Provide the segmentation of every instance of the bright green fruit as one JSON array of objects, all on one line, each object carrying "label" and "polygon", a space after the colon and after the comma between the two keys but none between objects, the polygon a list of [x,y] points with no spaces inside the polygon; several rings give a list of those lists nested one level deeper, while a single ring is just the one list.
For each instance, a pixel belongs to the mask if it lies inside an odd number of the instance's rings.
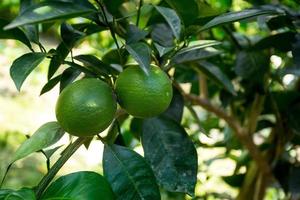
[{"label": "bright green fruit", "polygon": [[136,117],[144,118],[157,116],[163,112],[167,109],[171,101],[172,97],[172,85],[170,80],[168,77],[159,67],[153,66],[150,67],[149,74],[145,74],[139,66],[130,66],[121,73],[117,79],[116,84],[116,91],[120,105],[130,114]]},{"label": "bright green fruit", "polygon": [[104,82],[100,80],[92,78],[84,79],[75,82],[66,87],[62,92],[59,97],[56,106],[56,117],[58,121],[64,130],[72,135],[79,136],[91,136],[99,133],[106,129],[111,123],[115,115],[116,110],[117,106],[116,102],[114,98],[112,89]]}]

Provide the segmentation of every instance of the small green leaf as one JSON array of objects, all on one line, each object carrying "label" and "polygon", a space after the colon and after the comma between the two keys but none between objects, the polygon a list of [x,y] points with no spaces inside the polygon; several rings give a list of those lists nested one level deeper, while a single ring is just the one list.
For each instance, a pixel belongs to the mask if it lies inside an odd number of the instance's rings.
[{"label": "small green leaf", "polygon": [[181,29],[181,23],[180,19],[177,14],[174,10],[166,7],[156,6],[154,6],[158,12],[162,15],[167,22],[168,24],[171,28],[175,37],[178,39],[180,39]]},{"label": "small green leaf", "polygon": [[127,44],[126,47],[127,50],[132,57],[136,60],[143,71],[144,71],[147,75],[149,70],[151,61],[151,50],[148,46],[147,44],[140,42],[132,44]]},{"label": "small green leaf", "polygon": [[260,8],[262,9],[246,9],[241,11],[235,12],[231,12],[220,15],[216,17],[203,26],[200,30],[201,31],[206,30],[212,28],[216,26],[222,25],[227,23],[231,23],[237,21],[243,20],[246,19],[251,18],[262,15],[272,15],[281,14],[277,12],[279,11],[274,10],[264,9]]},{"label": "small green leaf", "polygon": [[42,2],[33,6],[32,6],[27,9],[14,19],[11,23],[6,26],[5,27],[6,30],[14,28],[20,26],[31,24],[35,24],[40,23],[49,22],[60,19],[65,19],[82,16],[83,15],[92,13],[97,11],[90,7],[86,7],[82,5],[75,4],[70,2],[52,1],[45,1],[47,2]]},{"label": "small green leaf", "polygon": [[156,183],[155,178],[152,171],[150,167],[144,159],[144,158],[135,152],[127,148],[121,146],[115,145],[105,145],[103,159],[103,165],[104,175],[110,183],[115,194],[116,194],[117,200],[160,200],[160,195],[158,187]]},{"label": "small green leaf", "polygon": [[61,76],[60,81],[60,91],[61,93],[63,89],[71,83],[80,75],[81,71],[77,69],[70,67],[66,69],[65,69]]},{"label": "small green leaf", "polygon": [[58,46],[55,51],[55,53],[52,58],[49,65],[48,72],[48,80],[52,78],[52,77],[58,69],[68,55],[70,51],[67,47],[64,42],[61,42]]},{"label": "small green leaf", "polygon": [[23,83],[29,74],[43,61],[46,56],[46,54],[44,53],[27,53],[16,59],[13,63],[10,69],[10,74],[15,84],[17,89],[20,91],[20,89]]},{"label": "small green leaf", "polygon": [[6,189],[0,190],[0,199],[3,200],[36,200],[35,194],[33,190],[25,188],[23,188],[21,189],[16,191],[14,190]]},{"label": "small green leaf", "polygon": [[3,30],[3,27],[6,26],[9,22],[5,20],[0,18],[0,39],[14,39],[19,41],[26,45],[29,49],[33,49],[32,48],[29,40],[25,34],[21,29],[17,28],[16,28],[9,30]]},{"label": "small green leaf", "polygon": [[199,62],[198,61],[197,67],[205,74],[218,84],[222,86],[229,92],[233,95],[236,95],[236,93],[233,86],[231,82],[228,78],[220,69],[220,68],[209,62],[203,61]]},{"label": "small green leaf", "polygon": [[145,157],[149,162],[160,185],[166,190],[174,192],[183,192],[193,196],[194,193],[195,185],[197,181],[197,170],[198,166],[197,159],[197,152],[192,142],[185,131],[180,125],[180,124],[170,119],[162,117],[158,117],[156,118],[150,118],[144,120],[142,136],[142,141]]},{"label": "small green leaf", "polygon": [[62,23],[61,26],[61,37],[66,46],[70,49],[74,47],[76,43],[78,43],[80,39],[82,39],[85,35],[84,33],[77,30],[73,28],[70,24],[64,23]]},{"label": "small green leaf", "polygon": [[63,136],[64,132],[61,128],[59,124],[56,122],[48,122],[40,127],[34,134],[19,147],[13,156],[11,162],[12,163],[27,156],[32,153],[43,149],[55,143]]},{"label": "small green leaf", "polygon": [[240,185],[242,185],[245,178],[245,174],[235,174],[231,176],[223,176],[222,179],[229,185],[233,187],[237,187],[238,188],[242,186]]},{"label": "small green leaf", "polygon": [[80,171],[82,172],[77,172],[66,175],[59,178],[52,183],[46,190],[42,195],[41,200],[52,200],[56,199],[75,200],[91,200],[95,199],[108,200],[115,200],[114,195],[110,186],[106,179],[102,176],[94,172],[86,171]]},{"label": "small green leaf", "polygon": [[171,47],[164,47],[158,44],[159,43],[154,43],[154,45],[158,52],[160,57],[164,56],[164,55],[173,50],[173,48]]},{"label": "small green leaf", "polygon": [[43,87],[40,93],[40,95],[41,95],[49,91],[58,84],[61,79],[61,75],[59,75],[55,77],[54,78],[49,80]]}]

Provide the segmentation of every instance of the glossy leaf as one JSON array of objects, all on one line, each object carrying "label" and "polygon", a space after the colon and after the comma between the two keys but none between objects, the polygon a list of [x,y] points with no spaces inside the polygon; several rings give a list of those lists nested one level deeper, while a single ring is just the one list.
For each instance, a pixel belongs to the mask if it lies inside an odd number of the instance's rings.
[{"label": "glossy leaf", "polygon": [[141,30],[136,26],[131,24],[128,26],[127,37],[126,42],[127,44],[134,43],[138,42],[143,39],[148,35],[148,32],[143,30]]},{"label": "glossy leaf", "polygon": [[171,47],[164,47],[158,44],[159,43],[154,43],[154,45],[156,49],[157,50],[160,57],[161,57],[170,52],[170,50],[171,52],[173,48]]},{"label": "glossy leaf", "polygon": [[110,186],[106,179],[100,175],[94,172],[86,171],[80,171],[82,172],[77,172],[66,175],[59,178],[52,183],[46,190],[42,195],[41,200],[63,199],[74,200],[87,200],[91,199],[111,200],[115,200],[114,195]]},{"label": "glossy leaf", "polygon": [[222,25],[227,23],[231,23],[237,21],[238,21],[246,19],[251,18],[262,15],[272,15],[279,14],[276,10],[260,9],[248,9],[244,10],[236,12],[231,12],[220,15],[216,17],[210,21],[201,28],[201,31],[206,30],[212,28],[216,26]]},{"label": "glossy leaf", "polygon": [[179,51],[171,60],[172,63],[176,64],[188,62],[205,59],[221,54],[221,52],[213,48],[195,48],[197,49],[192,49],[187,51],[186,49],[183,49],[183,51]]},{"label": "glossy leaf", "polygon": [[44,53],[27,53],[16,59],[13,63],[10,69],[10,74],[15,84],[17,89],[20,91],[20,89],[23,83],[29,74],[43,61],[46,56],[46,54]]},{"label": "glossy leaf", "polygon": [[174,46],[174,36],[171,34],[169,33],[172,31],[170,27],[167,24],[161,23],[157,24],[152,25],[151,37],[155,43],[159,44],[161,46],[168,48],[173,48]]},{"label": "glossy leaf", "polygon": [[13,156],[11,162],[12,163],[27,156],[32,153],[43,149],[55,143],[63,136],[64,132],[61,128],[59,124],[56,122],[48,122],[40,127],[36,132],[19,147]]},{"label": "glossy leaf", "polygon": [[197,152],[192,142],[185,131],[180,125],[180,124],[172,120],[161,117],[156,118],[150,118],[144,120],[142,137],[142,141],[145,157],[149,162],[160,185],[166,190],[174,192],[183,192],[192,195],[194,194],[195,185],[197,180],[197,169],[198,165],[197,160]]},{"label": "glossy leaf", "polygon": [[199,69],[205,74],[218,84],[225,88],[225,89],[233,95],[236,95],[233,85],[226,75],[220,70],[220,68],[209,62],[204,61],[200,61],[197,66],[198,68]]},{"label": "glossy leaf", "polygon": [[3,27],[7,25],[9,22],[5,20],[0,18],[0,39],[12,39],[17,40],[21,42],[26,45],[29,49],[32,49],[31,45],[29,40],[25,34],[21,29],[17,28],[16,28],[9,30],[3,30]]},{"label": "glossy leaf", "polygon": [[87,7],[69,2],[55,1],[47,1],[35,5],[30,7],[23,12],[17,17],[9,24],[4,28],[7,29],[11,29],[20,26],[31,24],[43,23],[48,22],[59,19],[66,19],[80,16],[92,13],[97,11],[91,8],[92,7]]},{"label": "glossy leaf", "polygon": [[0,199],[3,200],[36,200],[35,194],[33,190],[25,188],[18,190],[5,189],[1,190],[0,191]]},{"label": "glossy leaf", "polygon": [[180,19],[177,14],[174,10],[166,7],[156,6],[155,5],[156,10],[162,15],[167,22],[168,24],[171,28],[175,37],[178,39],[180,38],[181,30],[181,23]]},{"label": "glossy leaf", "polygon": [[147,44],[140,42],[132,44],[128,44],[127,43],[126,48],[129,53],[137,62],[143,71],[144,71],[147,75],[149,70],[151,61],[151,50],[148,46]]},{"label": "glossy leaf", "polygon": [[150,167],[144,159],[144,158],[135,152],[125,147],[120,146],[116,145],[105,145],[103,159],[103,163],[104,175],[110,183],[115,194],[116,194],[117,200],[160,200],[160,195],[158,187],[156,183],[155,178],[152,171]]},{"label": "glossy leaf", "polygon": [[61,75],[59,75],[55,77],[54,78],[49,80],[43,87],[40,93],[40,95],[41,95],[49,91],[55,87],[59,82],[61,79]]},{"label": "glossy leaf", "polygon": [[80,75],[81,71],[77,69],[71,67],[64,70],[64,71],[61,76],[60,81],[60,91],[61,93],[63,89],[71,83]]}]

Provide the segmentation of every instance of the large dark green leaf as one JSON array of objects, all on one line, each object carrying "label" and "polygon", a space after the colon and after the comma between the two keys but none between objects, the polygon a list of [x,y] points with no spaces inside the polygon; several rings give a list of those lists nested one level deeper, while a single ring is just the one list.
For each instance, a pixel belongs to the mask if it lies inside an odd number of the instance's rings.
[{"label": "large dark green leaf", "polygon": [[33,190],[25,188],[15,191],[15,190],[6,189],[0,190],[0,200],[36,200],[35,194]]},{"label": "large dark green leaf", "polygon": [[0,39],[12,39],[17,40],[21,42],[27,46],[30,48],[28,49],[32,49],[30,42],[26,35],[25,35],[23,31],[18,28],[16,28],[9,30],[3,30],[3,27],[7,25],[9,22],[5,20],[0,18]]},{"label": "large dark green leaf", "polygon": [[160,200],[160,195],[158,187],[156,183],[154,175],[150,167],[146,162],[143,157],[138,154],[130,149],[120,146],[116,145],[105,145],[103,159],[103,164],[104,174],[110,183],[114,192],[116,195],[118,200]]},{"label": "large dark green leaf", "polygon": [[276,10],[260,9],[247,9],[245,10],[244,10],[236,12],[231,12],[220,15],[216,17],[210,21],[201,28],[201,31],[209,29],[213,27],[229,23],[246,19],[251,18],[262,15],[272,15],[279,14]]},{"label": "large dark green leaf", "polygon": [[197,49],[183,50],[178,52],[171,60],[172,63],[176,64],[188,62],[205,59],[221,54],[221,52],[213,48],[195,48]]},{"label": "large dark green leaf", "polygon": [[128,44],[127,43],[126,48],[130,55],[136,60],[143,71],[144,71],[147,75],[149,70],[151,61],[151,50],[148,46],[148,45],[142,42],[136,42],[138,43]]},{"label": "large dark green leaf", "polygon": [[86,171],[80,171],[82,172],[77,172],[66,175],[59,178],[50,185],[42,195],[41,200],[52,200],[56,199],[75,200],[91,200],[95,199],[108,200],[115,200],[114,195],[110,186],[106,179],[100,175],[94,172]]},{"label": "large dark green leaf", "polygon": [[16,27],[30,24],[34,24],[48,22],[59,19],[65,19],[82,16],[83,15],[95,12],[97,11],[91,8],[92,7],[87,7],[69,2],[55,1],[47,1],[35,5],[30,7],[23,12],[17,17],[9,24],[4,28],[7,29],[11,29]]},{"label": "large dark green leaf", "polygon": [[15,84],[17,89],[20,91],[20,89],[23,83],[29,74],[43,61],[46,56],[46,54],[44,53],[27,53],[16,59],[13,63],[10,69],[10,74]]},{"label": "large dark green leaf", "polygon": [[181,30],[181,23],[180,19],[177,14],[174,10],[166,7],[156,6],[155,5],[156,10],[162,15],[167,22],[168,24],[171,28],[175,37],[178,39],[180,38]]},{"label": "large dark green leaf", "polygon": [[11,164],[12,163],[27,156],[32,153],[43,149],[55,143],[63,136],[64,132],[61,128],[59,124],[56,122],[48,122],[40,127],[36,132],[19,147],[13,156],[11,160]]},{"label": "large dark green leaf", "polygon": [[200,70],[214,81],[218,84],[225,88],[227,91],[234,95],[236,94],[236,93],[233,86],[231,82],[228,78],[220,69],[220,68],[209,62],[204,61],[200,61],[197,65],[198,69]]},{"label": "large dark green leaf", "polygon": [[192,142],[183,128],[175,121],[165,118],[160,117],[158,118],[150,118],[145,120],[143,125],[142,142],[144,150],[145,158],[149,161],[151,166],[160,185],[168,191],[189,193],[187,194],[193,195],[195,186],[197,179],[197,169],[198,165],[197,160],[197,152]]}]

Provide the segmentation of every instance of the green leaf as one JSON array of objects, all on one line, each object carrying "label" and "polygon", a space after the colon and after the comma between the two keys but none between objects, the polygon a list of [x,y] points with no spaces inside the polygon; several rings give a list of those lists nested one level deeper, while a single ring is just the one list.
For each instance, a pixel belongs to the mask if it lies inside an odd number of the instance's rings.
[{"label": "green leaf", "polygon": [[127,44],[134,43],[138,42],[143,39],[148,35],[148,32],[143,30],[141,30],[136,26],[131,24],[128,26],[126,42]]},{"label": "green leaf", "polygon": [[198,165],[197,160],[197,152],[192,142],[185,131],[180,125],[179,123],[169,119],[161,117],[151,118],[144,120],[142,137],[142,141],[145,157],[149,162],[160,185],[166,190],[174,192],[183,192],[193,196],[196,182],[197,182],[197,169]]},{"label": "green leaf", "polygon": [[60,19],[65,19],[82,16],[83,15],[92,13],[97,11],[90,7],[86,7],[82,5],[75,4],[70,2],[54,1],[45,1],[47,2],[42,2],[33,6],[32,6],[27,9],[14,19],[11,23],[6,26],[5,27],[6,30],[25,25],[49,22]]},{"label": "green leaf", "polygon": [[116,194],[117,200],[160,200],[160,196],[159,189],[156,183],[155,178],[151,169],[142,156],[131,150],[127,148],[121,146],[115,145],[105,145],[103,159],[103,165],[104,175],[110,183],[115,194]]},{"label": "green leaf", "polygon": [[220,69],[220,68],[209,62],[203,61],[199,62],[198,62],[197,66],[199,70],[200,70],[214,81],[218,84],[225,88],[225,89],[233,95],[236,95],[236,93],[233,86],[231,82],[228,78]]},{"label": "green leaf", "polygon": [[71,83],[80,75],[81,71],[77,69],[70,67],[66,69],[65,69],[61,76],[60,81],[60,92]]},{"label": "green leaf", "polygon": [[12,163],[27,156],[32,153],[43,149],[55,143],[63,136],[64,132],[61,128],[59,124],[56,122],[48,122],[40,127],[34,134],[19,147],[13,156],[11,162]]},{"label": "green leaf", "polygon": [[178,39],[180,39],[181,29],[181,23],[180,19],[177,14],[174,10],[166,7],[156,6],[154,6],[158,12],[162,15],[167,22],[168,24],[171,28],[175,37]]},{"label": "green leaf", "polygon": [[176,64],[188,62],[205,59],[221,54],[222,52],[219,51],[211,47],[209,48],[202,48],[198,47],[198,48],[187,50],[188,49],[183,49],[183,50],[178,52],[171,60],[172,63]]},{"label": "green leaf", "polygon": [[201,31],[206,30],[212,28],[216,26],[222,25],[227,23],[231,23],[233,22],[242,20],[246,19],[251,18],[262,15],[274,15],[279,14],[278,11],[274,10],[262,9],[246,9],[241,11],[235,12],[231,12],[220,15],[216,17],[203,26],[200,30]]},{"label": "green leaf", "polygon": [[160,24],[155,24],[151,26],[152,30],[151,33],[151,37],[155,43],[159,44],[161,46],[168,48],[174,48],[174,36],[171,34],[169,33],[172,31],[170,27],[167,24],[163,23],[158,23]]},{"label": "green leaf", "polygon": [[157,50],[160,57],[164,56],[164,55],[173,50],[173,48],[171,47],[164,47],[158,44],[159,43],[154,43],[154,45],[156,49]]},{"label": "green leaf", "polygon": [[40,95],[41,95],[49,91],[55,87],[59,82],[61,79],[61,75],[59,75],[54,78],[49,80],[43,87],[40,93]]},{"label": "green leaf", "polygon": [[180,123],[183,115],[184,103],[184,99],[180,92],[174,86],[173,88],[173,95],[172,100],[168,108],[162,115],[163,115]]},{"label": "green leaf", "polygon": [[41,200],[52,200],[56,199],[77,200],[91,200],[95,199],[108,200],[115,200],[114,195],[110,186],[106,179],[102,176],[94,172],[86,171],[80,171],[82,172],[77,172],[66,175],[59,178],[52,183],[46,190],[42,195]]},{"label": "green leaf", "polygon": [[0,190],[0,199],[3,200],[36,200],[35,194],[33,190],[25,188],[23,188],[21,189],[16,191],[14,190],[6,189]]},{"label": "green leaf", "polygon": [[20,89],[23,83],[29,74],[43,61],[46,56],[46,54],[44,53],[27,53],[16,59],[13,63],[10,69],[10,74],[15,84],[17,89],[20,91]]},{"label": "green leaf", "polygon": [[242,185],[245,178],[245,174],[235,174],[231,176],[223,176],[222,179],[229,185],[233,187],[238,187],[238,188],[242,186],[240,185]]},{"label": "green leaf", "polygon": [[55,53],[52,58],[49,65],[48,72],[48,81],[53,76],[65,59],[68,55],[70,51],[64,43],[65,42],[61,42],[58,46],[55,51]]},{"label": "green leaf", "polygon": [[6,26],[9,22],[5,20],[0,18],[0,39],[12,39],[17,40],[21,42],[26,45],[29,49],[32,49],[31,45],[29,40],[22,30],[18,28],[10,29],[12,30],[3,30],[3,27]]},{"label": "green leaf", "polygon": [[66,46],[70,49],[74,47],[79,41],[81,39],[86,35],[84,33],[77,30],[73,28],[70,24],[64,23],[62,23],[60,33],[61,31],[61,37]]},{"label": "green leaf", "polygon": [[128,44],[125,46],[130,55],[136,60],[143,71],[147,74],[148,74],[150,66],[151,60],[151,50],[146,43],[138,42],[133,44]]}]

